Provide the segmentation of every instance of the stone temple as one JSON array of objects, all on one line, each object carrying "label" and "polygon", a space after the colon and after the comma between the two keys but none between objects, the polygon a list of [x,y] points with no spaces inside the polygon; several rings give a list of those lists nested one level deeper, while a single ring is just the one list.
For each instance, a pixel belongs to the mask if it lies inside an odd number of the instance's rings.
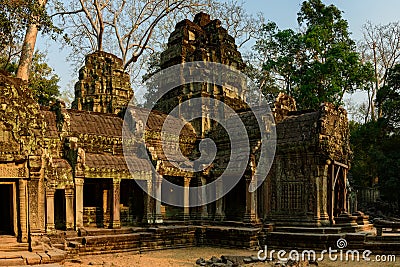
[{"label": "stone temple", "polygon": [[[33,251],[42,251],[42,244],[67,251],[69,255],[110,251],[140,250],[208,245],[231,247],[254,247],[261,244],[281,246],[314,246],[323,248],[346,233],[364,247],[370,235],[366,231],[372,228],[365,216],[354,209],[350,197],[347,176],[350,164],[349,130],[346,110],[324,102],[318,110],[297,111],[295,100],[281,93],[272,107],[277,137],[276,151],[271,170],[263,184],[254,193],[248,190],[252,177],[252,160],[257,159],[257,144],[260,140],[259,129],[254,128],[254,119],[243,101],[240,89],[229,86],[217,86],[204,83],[190,84],[176,88],[158,103],[153,110],[130,106],[128,116],[134,123],[135,133],[146,136],[144,144],[135,144],[128,160],[123,154],[122,134],[124,114],[133,95],[128,74],[123,71],[122,61],[113,55],[103,52],[96,52],[87,56],[75,88],[75,98],[71,109],[66,109],[61,102],[48,107],[39,107],[25,83],[6,74],[0,74],[0,212],[0,236],[14,236],[18,242]],[[251,152],[245,174],[228,194],[212,203],[198,207],[190,207],[190,197],[185,193],[181,196],[175,196],[165,182],[169,181],[187,188],[206,184],[218,178],[219,170],[224,167],[224,158],[227,152],[222,149],[217,152],[217,159],[211,169],[196,173],[186,172],[169,162],[160,146],[162,130],[173,136],[171,146],[179,146],[186,157],[196,154],[198,141],[205,137],[213,138],[220,148],[228,149],[229,139],[218,125],[207,119],[209,114],[216,111],[211,108],[202,109],[202,119],[191,122],[184,121],[185,125],[178,135],[168,132],[170,128],[162,127],[170,110],[179,103],[199,96],[215,98],[231,106],[244,122],[250,138]],[[220,20],[211,20],[207,14],[199,13],[193,21],[185,20],[177,24],[161,57],[161,68],[192,61],[208,61],[222,63],[241,71],[244,64],[234,40],[222,26]],[[176,207],[153,198],[144,192],[142,187],[166,198],[182,197],[186,207]],[[173,126],[184,120],[180,115],[168,122]],[[129,170],[126,159],[133,163],[136,171]],[[151,164],[157,169],[157,175],[151,170]]]}]

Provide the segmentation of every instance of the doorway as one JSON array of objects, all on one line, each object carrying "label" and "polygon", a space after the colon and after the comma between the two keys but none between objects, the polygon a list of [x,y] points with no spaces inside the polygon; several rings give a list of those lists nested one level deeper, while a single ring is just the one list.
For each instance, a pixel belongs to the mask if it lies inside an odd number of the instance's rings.
[{"label": "doorway", "polygon": [[0,184],[0,217],[1,215],[0,224],[0,235],[13,235],[14,233],[14,219],[13,221],[14,214],[13,205],[13,188],[11,184]]},{"label": "doorway", "polygon": [[65,190],[63,189],[57,189],[55,193],[54,200],[54,204],[55,228],[58,230],[66,230],[66,209],[65,194]]}]

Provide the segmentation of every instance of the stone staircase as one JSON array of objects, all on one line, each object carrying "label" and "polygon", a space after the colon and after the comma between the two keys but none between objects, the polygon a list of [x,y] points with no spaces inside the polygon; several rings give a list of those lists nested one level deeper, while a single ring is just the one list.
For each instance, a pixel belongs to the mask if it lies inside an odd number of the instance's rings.
[{"label": "stone staircase", "polygon": [[37,250],[33,252],[28,251],[28,243],[18,243],[16,237],[0,235],[0,266],[25,266],[30,265],[30,266],[53,267],[58,267],[60,263],[64,262],[66,256],[65,252],[54,248],[50,248]]},{"label": "stone staircase", "polygon": [[143,228],[139,227],[130,227],[118,229],[110,229],[86,228],[78,230],[78,236],[74,237],[65,237],[65,249],[68,253],[68,258],[73,258],[82,255],[91,255],[107,253],[114,253],[135,251],[139,252],[162,249],[186,247],[195,246],[196,242],[195,237],[195,227],[179,225],[177,226],[164,226]]},{"label": "stone staircase", "polygon": [[[284,249],[312,249],[319,251],[330,248],[335,249],[337,245],[337,241],[342,238],[346,240],[348,249],[364,249],[367,239],[374,236],[375,232],[368,227],[357,228],[357,231],[345,232],[349,229],[344,229],[340,227],[299,227],[291,226],[287,227],[279,226],[275,226],[273,230],[267,233],[261,243],[271,248]],[[364,231],[363,229],[369,229]]]},{"label": "stone staircase", "polygon": [[24,251],[28,251],[28,243],[19,243],[17,242],[17,238],[13,236],[4,235],[0,235],[0,251],[3,252],[11,252]]},{"label": "stone staircase", "polygon": [[377,236],[368,236],[365,241],[365,248],[370,250],[375,254],[389,255],[388,254],[400,255],[400,235],[398,234],[387,234],[389,235]]}]

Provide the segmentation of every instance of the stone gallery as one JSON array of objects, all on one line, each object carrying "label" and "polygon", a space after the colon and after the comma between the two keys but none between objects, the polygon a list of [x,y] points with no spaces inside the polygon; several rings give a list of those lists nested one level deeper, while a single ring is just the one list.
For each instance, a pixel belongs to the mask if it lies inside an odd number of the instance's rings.
[{"label": "stone gallery", "polygon": [[[279,241],[279,234],[274,238],[273,233],[304,231],[327,233],[357,232],[370,227],[363,213],[351,214],[347,175],[351,154],[349,143],[349,131],[346,110],[324,102],[318,110],[297,111],[295,100],[281,93],[272,107],[276,128],[277,140],[275,157],[270,172],[262,185],[254,193],[248,190],[252,177],[252,161],[258,157],[257,144],[260,140],[259,129],[253,129],[253,119],[241,97],[240,90],[203,83],[178,87],[156,104],[153,111],[137,107],[129,107],[129,115],[125,112],[133,96],[129,76],[123,69],[121,60],[114,55],[103,52],[96,52],[87,56],[75,87],[75,99],[70,110],[61,103],[55,103],[50,107],[40,107],[34,100],[25,83],[4,73],[0,74],[0,212],[0,235],[13,235],[19,242],[28,243],[31,249],[42,242],[55,245],[72,253],[81,253],[99,250],[149,249],[199,245],[216,245],[236,247],[253,247],[269,240]],[[171,109],[182,102],[200,96],[218,99],[233,108],[245,122],[252,148],[246,171],[235,187],[225,196],[205,206],[190,207],[190,196],[175,196],[164,182],[166,180],[186,188],[204,185],[218,178],[219,170],[224,167],[224,151],[218,151],[216,163],[210,168],[198,173],[187,172],[170,163],[160,147],[162,131],[169,131],[163,125]],[[233,39],[221,25],[220,20],[211,20],[207,14],[199,13],[193,21],[185,20],[177,24],[161,57],[161,70],[180,63],[195,61],[216,62],[227,65],[240,71],[244,64]],[[185,123],[184,127],[175,138],[184,155],[190,157],[196,152],[199,139],[212,136],[220,148],[228,148],[229,138],[211,121],[204,120]],[[137,144],[128,159],[124,156],[122,135],[124,116],[129,116],[135,127],[134,132],[145,135],[146,144]],[[186,207],[175,207],[151,197],[142,188],[152,191],[163,199],[182,197]],[[182,123],[182,118],[178,116],[172,119],[171,125]],[[135,171],[129,170],[126,160],[135,165]],[[211,109],[204,109],[202,118],[206,118]],[[152,170],[151,163],[157,171],[157,176]],[[148,121],[142,119],[149,114]]]}]

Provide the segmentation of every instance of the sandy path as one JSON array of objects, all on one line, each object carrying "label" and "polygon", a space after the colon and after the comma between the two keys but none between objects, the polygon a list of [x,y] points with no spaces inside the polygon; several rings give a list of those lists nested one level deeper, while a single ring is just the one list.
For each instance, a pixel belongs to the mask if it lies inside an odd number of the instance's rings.
[{"label": "sandy path", "polygon": [[[175,249],[145,252],[141,254],[133,253],[127,253],[109,254],[90,256],[84,256],[80,257],[81,263],[71,262],[66,262],[65,266],[69,267],[96,266],[145,267],[175,267],[180,266],[191,267],[196,266],[195,261],[201,257],[207,259],[211,258],[211,256],[232,255],[239,255],[243,256],[256,255],[256,251],[240,249],[207,248],[202,247],[193,247],[195,248]],[[367,262],[363,261],[357,262],[333,262],[326,259],[318,264],[319,267],[334,267],[338,266],[357,267],[364,266],[391,267],[400,266],[400,256],[397,256],[397,262],[388,262],[384,263],[380,262]],[[274,266],[274,263],[259,263],[255,264],[247,264],[246,267],[265,266]]]}]

